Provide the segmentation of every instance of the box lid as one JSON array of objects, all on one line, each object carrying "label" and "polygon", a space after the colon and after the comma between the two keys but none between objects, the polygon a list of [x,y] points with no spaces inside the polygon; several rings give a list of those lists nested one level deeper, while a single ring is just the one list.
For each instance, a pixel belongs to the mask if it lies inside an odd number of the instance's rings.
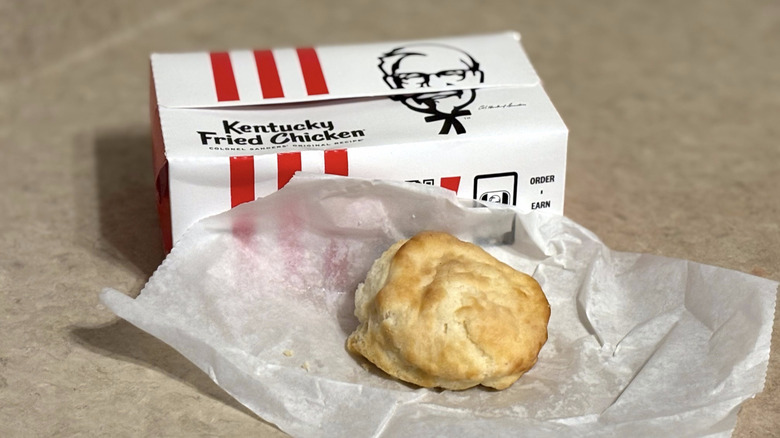
[{"label": "box lid", "polygon": [[540,80],[519,43],[521,37],[515,31],[496,34],[415,41],[388,42],[343,46],[331,46],[169,54],[153,54],[151,60],[158,105],[173,108],[195,108],[263,105],[326,100],[439,92],[454,90],[511,86],[526,87],[538,85]]}]

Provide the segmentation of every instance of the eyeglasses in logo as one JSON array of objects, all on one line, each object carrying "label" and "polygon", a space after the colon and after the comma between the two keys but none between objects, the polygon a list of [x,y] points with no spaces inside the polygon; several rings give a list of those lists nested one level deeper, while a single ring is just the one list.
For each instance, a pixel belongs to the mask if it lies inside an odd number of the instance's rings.
[{"label": "eyeglasses in logo", "polygon": [[406,90],[416,94],[406,94],[392,97],[415,111],[426,114],[425,122],[443,121],[440,135],[448,135],[453,128],[458,135],[466,132],[465,128],[458,118],[472,113],[465,108],[475,100],[476,92],[475,88],[425,92],[425,88],[439,88],[454,85],[475,87],[484,81],[484,73],[479,67],[479,63],[467,53],[457,48],[439,44],[413,44],[391,50],[379,57],[379,67],[384,75],[384,80],[391,89]]}]

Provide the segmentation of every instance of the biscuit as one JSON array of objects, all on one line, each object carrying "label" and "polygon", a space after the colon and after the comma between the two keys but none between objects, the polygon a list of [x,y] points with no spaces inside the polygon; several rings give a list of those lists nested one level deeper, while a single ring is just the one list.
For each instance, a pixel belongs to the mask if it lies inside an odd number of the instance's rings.
[{"label": "biscuit", "polygon": [[352,353],[361,355],[387,373],[401,380],[421,386],[458,390],[480,385],[503,390],[510,386],[536,363],[539,352],[546,341],[550,309],[547,299],[536,280],[499,261],[478,246],[462,241],[447,233],[426,231],[395,243],[375,261],[363,283],[358,286],[355,298],[355,314],[360,324],[347,340],[347,349]]}]

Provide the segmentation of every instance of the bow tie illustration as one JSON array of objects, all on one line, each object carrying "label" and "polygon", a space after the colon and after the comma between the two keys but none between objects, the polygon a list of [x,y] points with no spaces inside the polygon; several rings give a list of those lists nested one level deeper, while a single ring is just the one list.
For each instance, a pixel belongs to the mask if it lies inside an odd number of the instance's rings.
[{"label": "bow tie illustration", "polygon": [[466,131],[462,123],[456,118],[462,116],[471,115],[470,110],[456,110],[451,113],[436,113],[430,116],[425,117],[425,122],[433,122],[443,120],[444,122],[439,133],[441,135],[448,134],[453,127],[458,135],[465,133]]}]

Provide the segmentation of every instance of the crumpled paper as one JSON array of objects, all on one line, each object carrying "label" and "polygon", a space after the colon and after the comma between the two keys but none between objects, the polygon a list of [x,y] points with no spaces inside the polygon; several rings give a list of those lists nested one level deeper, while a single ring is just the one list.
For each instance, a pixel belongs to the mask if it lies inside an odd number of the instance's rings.
[{"label": "crumpled paper", "polygon": [[[248,408],[289,434],[300,437],[519,436],[539,437],[606,436],[678,437],[689,436],[727,437],[732,433],[740,403],[763,390],[778,283],[733,271],[665,257],[610,251],[594,234],[563,216],[522,213],[513,208],[483,205],[456,198],[450,191],[421,185],[298,173],[282,191],[197,223],[184,235],[135,300],[110,288],[101,293],[102,302],[118,315],[174,347]],[[499,259],[535,277],[547,294],[552,310],[547,341],[536,366],[508,390],[499,391],[477,388],[461,391],[424,390],[394,380],[345,351],[345,339],[358,324],[354,314],[354,291],[376,257],[392,243],[426,229],[438,229],[478,243]]]}]

